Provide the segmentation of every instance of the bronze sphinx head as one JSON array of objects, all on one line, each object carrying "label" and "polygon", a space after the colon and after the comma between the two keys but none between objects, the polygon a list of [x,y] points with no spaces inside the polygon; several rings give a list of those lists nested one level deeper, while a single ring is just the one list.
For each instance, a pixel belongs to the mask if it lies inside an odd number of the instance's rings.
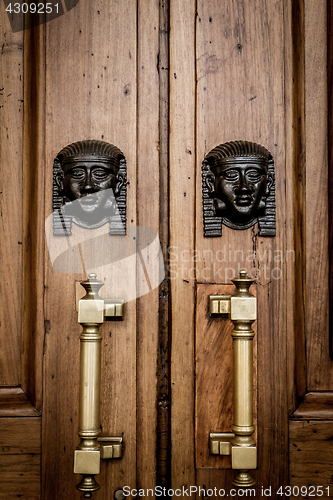
[{"label": "bronze sphinx head", "polygon": [[235,229],[246,229],[259,222],[259,235],[275,236],[275,228],[274,166],[272,156],[267,149],[258,144],[244,141],[235,141],[219,145],[207,154],[203,163],[203,200],[205,236],[221,236],[222,224]]},{"label": "bronze sphinx head", "polygon": [[125,157],[118,147],[106,142],[97,140],[84,140],[68,145],[60,151],[54,161],[53,205],[54,213],[54,235],[66,235],[71,234],[71,226],[72,222],[83,228],[93,229],[101,226],[107,222],[110,222],[110,234],[125,234],[126,208],[126,168]]}]

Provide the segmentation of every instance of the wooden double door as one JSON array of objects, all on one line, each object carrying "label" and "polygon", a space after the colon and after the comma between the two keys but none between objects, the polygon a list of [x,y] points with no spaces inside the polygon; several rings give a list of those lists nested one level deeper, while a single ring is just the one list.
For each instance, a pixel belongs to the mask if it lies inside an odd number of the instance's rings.
[{"label": "wooden double door", "polygon": [[[80,479],[73,474],[73,453],[78,443],[79,335],[76,306],[83,273],[62,273],[53,269],[45,238],[45,220],[52,212],[53,159],[66,144],[85,139],[102,139],[122,149],[127,161],[127,225],[151,227],[158,232],[163,252],[166,275],[161,285],[126,305],[124,322],[103,324],[102,351],[101,422],[103,435],[124,435],[124,458],[102,463],[96,500],[112,499],[118,490],[149,496],[147,489],[166,488],[164,498],[181,489],[181,497],[199,498],[231,494],[233,474],[228,458],[209,456],[208,439],[209,431],[228,431],[232,420],[232,350],[230,334],[220,320],[209,320],[207,307],[208,295],[232,290],[230,279],[243,267],[257,277],[258,320],[256,324],[255,389],[254,399],[258,460],[256,496],[308,498],[332,496],[332,362],[329,355],[329,214],[328,178],[327,19],[331,6],[323,0],[175,0],[80,1],[62,15],[39,26],[13,33],[4,5],[0,5],[2,42],[0,204],[1,208],[0,291],[0,498],[45,499],[82,498],[75,486]],[[203,237],[201,167],[205,154],[217,145],[232,140],[249,140],[265,146],[274,155],[276,191],[276,237],[259,237],[257,226],[239,232],[224,226],[222,237]],[[113,276],[103,275],[106,293]]]}]

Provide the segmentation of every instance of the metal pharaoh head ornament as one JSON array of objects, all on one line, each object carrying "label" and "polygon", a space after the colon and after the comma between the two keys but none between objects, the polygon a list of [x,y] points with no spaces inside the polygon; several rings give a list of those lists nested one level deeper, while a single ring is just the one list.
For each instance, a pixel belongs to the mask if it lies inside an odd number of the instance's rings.
[{"label": "metal pharaoh head ornament", "polygon": [[258,223],[260,236],[275,236],[276,225],[275,220],[275,198],[274,165],[272,156],[268,150],[259,144],[245,141],[234,141],[219,145],[213,149],[206,155],[202,165],[204,236],[222,236],[222,224],[234,229],[246,229]]},{"label": "metal pharaoh head ornament", "polygon": [[54,161],[53,170],[53,185],[54,235],[61,236],[71,234],[71,226],[73,222],[83,228],[93,229],[101,226],[108,222],[110,226],[110,234],[116,234],[120,235],[126,233],[126,163],[124,155],[119,148],[107,142],[96,140],[82,140],[64,147],[58,154]]}]

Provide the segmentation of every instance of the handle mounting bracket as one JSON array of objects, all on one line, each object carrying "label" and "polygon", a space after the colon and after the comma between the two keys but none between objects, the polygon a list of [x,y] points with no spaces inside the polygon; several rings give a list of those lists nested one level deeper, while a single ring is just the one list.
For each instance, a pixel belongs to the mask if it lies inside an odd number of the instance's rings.
[{"label": "handle mounting bracket", "polygon": [[97,441],[101,444],[101,448],[100,455],[101,459],[111,459],[122,458],[122,449],[123,437],[99,437]]},{"label": "handle mounting bracket", "polygon": [[210,444],[210,454],[217,455],[231,455],[231,446],[230,441],[235,438],[235,434],[231,432],[219,433],[215,433],[211,432],[209,436]]}]

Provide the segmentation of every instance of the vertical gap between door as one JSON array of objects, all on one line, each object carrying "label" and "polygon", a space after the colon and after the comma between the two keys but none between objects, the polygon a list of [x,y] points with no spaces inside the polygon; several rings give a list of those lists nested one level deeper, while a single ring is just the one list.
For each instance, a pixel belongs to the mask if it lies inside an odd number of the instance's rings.
[{"label": "vertical gap between door", "polygon": [[169,341],[170,321],[170,284],[168,270],[169,224],[169,4],[169,0],[160,0],[159,5],[159,51],[157,64],[159,69],[159,174],[160,183],[159,234],[164,259],[165,277],[160,286],[159,295],[159,326],[157,368],[158,377],[157,394],[157,444],[156,449],[157,471],[156,484],[169,490],[170,484],[170,420],[169,359],[170,345]]}]

